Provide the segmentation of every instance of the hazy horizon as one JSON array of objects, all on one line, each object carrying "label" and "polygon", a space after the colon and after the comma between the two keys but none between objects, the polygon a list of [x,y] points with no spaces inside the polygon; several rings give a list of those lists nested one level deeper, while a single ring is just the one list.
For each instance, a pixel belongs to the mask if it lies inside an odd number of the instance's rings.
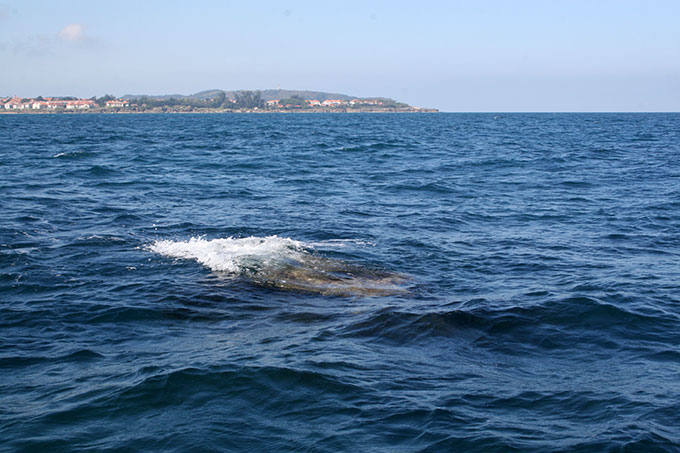
[{"label": "hazy horizon", "polygon": [[605,1],[593,3],[582,1],[523,1],[510,4],[495,0],[473,4],[461,2],[426,2],[416,5],[398,2],[347,2],[340,5],[321,5],[310,2],[266,2],[244,5],[205,1],[188,6],[179,3],[123,1],[108,5],[79,0],[63,3],[0,0],[0,58],[4,67],[0,74],[0,95],[28,97],[45,96],[71,96],[84,97],[133,94],[190,94],[206,90],[277,89],[324,91],[360,97],[386,97],[418,106],[453,112],[513,112],[680,111],[680,30],[675,23],[680,15],[680,2]]}]

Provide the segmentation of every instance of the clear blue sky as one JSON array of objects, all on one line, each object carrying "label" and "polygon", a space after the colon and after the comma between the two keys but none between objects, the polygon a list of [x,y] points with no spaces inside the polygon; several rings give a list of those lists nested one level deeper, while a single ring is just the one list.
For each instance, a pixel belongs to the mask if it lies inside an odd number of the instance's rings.
[{"label": "clear blue sky", "polygon": [[0,0],[0,96],[76,95],[84,98],[107,93],[188,94],[211,88],[231,89],[284,88],[329,91],[358,96],[386,96],[418,106],[435,107],[445,111],[680,111],[680,0],[611,0],[347,1],[337,2],[301,1],[184,1]]}]

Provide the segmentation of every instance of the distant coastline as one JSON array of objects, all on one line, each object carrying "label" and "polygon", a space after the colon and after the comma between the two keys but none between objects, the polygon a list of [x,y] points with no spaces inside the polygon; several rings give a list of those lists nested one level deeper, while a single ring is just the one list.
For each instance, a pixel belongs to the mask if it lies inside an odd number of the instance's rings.
[{"label": "distant coastline", "polygon": [[307,91],[277,90],[235,91],[209,90],[190,95],[162,95],[158,96],[140,95],[126,95],[119,98],[111,95],[86,99],[71,97],[46,97],[26,98],[12,97],[0,98],[0,113],[13,114],[98,113],[427,113],[438,112],[437,109],[416,107],[388,98],[361,98],[332,93]]},{"label": "distant coastline", "polygon": [[42,110],[20,110],[14,111],[0,110],[0,115],[50,115],[89,114],[297,114],[345,113],[349,114],[368,113],[439,113],[438,109],[421,108],[367,109],[316,109],[282,110],[226,109],[199,109],[185,110],[163,109],[154,108],[140,111],[121,108],[117,110],[97,108],[92,109],[74,110],[56,110],[52,111]]}]

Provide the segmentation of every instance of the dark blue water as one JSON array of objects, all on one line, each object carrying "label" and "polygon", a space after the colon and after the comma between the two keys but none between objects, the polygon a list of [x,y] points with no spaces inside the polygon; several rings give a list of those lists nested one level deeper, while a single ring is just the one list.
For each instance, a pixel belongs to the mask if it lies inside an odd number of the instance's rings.
[{"label": "dark blue water", "polygon": [[386,451],[680,451],[680,114],[641,114],[219,115],[0,115],[0,451]]}]

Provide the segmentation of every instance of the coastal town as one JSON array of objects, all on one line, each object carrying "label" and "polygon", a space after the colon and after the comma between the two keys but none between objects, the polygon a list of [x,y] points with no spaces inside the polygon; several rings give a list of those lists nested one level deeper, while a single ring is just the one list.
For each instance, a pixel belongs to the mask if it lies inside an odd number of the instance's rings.
[{"label": "coastal town", "polygon": [[102,107],[109,108],[121,108],[130,106],[130,101],[123,99],[107,100],[103,106],[98,105],[93,99],[78,99],[44,98],[40,97],[36,98],[26,98],[12,97],[10,98],[0,98],[0,109],[12,111],[47,110],[82,110],[93,109]]},{"label": "coastal town", "polygon": [[259,91],[237,91],[232,98],[219,91],[213,98],[197,98],[188,96],[176,97],[157,97],[143,96],[118,98],[110,95],[86,99],[71,97],[49,97],[23,98],[15,96],[0,98],[0,113],[208,113],[231,112],[239,113],[270,112],[429,112],[437,110],[414,107],[388,99],[380,98],[318,99],[309,99],[296,95],[278,99],[264,99]]}]

